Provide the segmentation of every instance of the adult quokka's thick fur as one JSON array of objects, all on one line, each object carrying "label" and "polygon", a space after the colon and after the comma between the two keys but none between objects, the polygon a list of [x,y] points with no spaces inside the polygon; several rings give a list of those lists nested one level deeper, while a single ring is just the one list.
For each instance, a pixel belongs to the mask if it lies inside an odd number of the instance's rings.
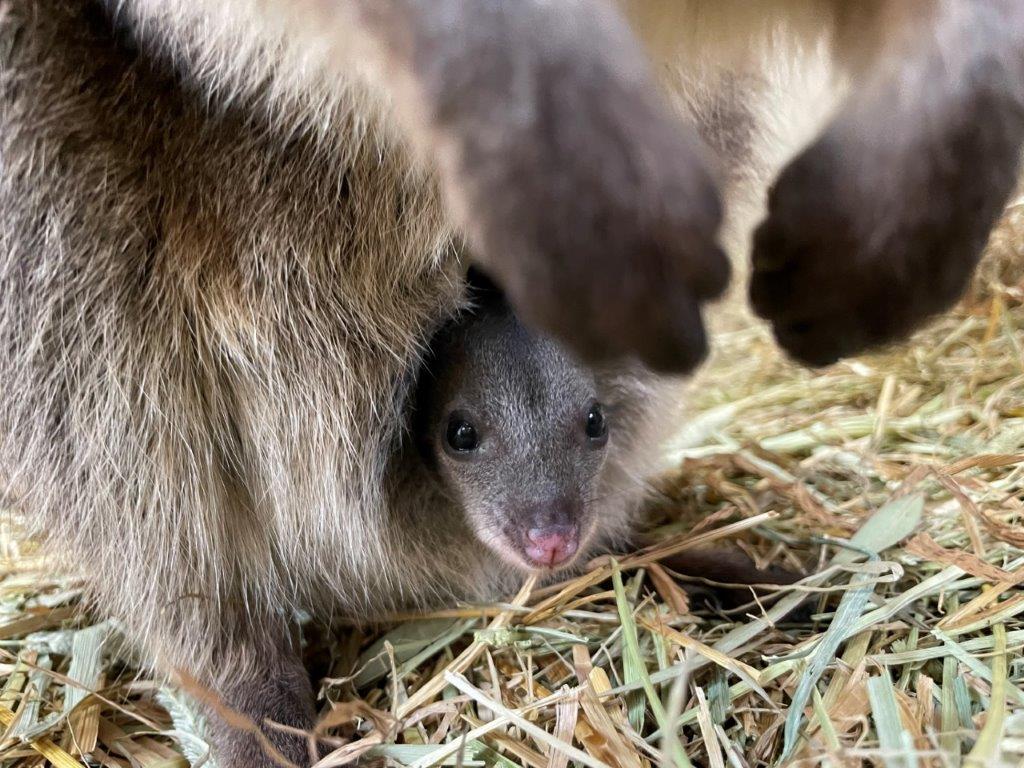
[{"label": "adult quokka's thick fur", "polygon": [[[471,590],[466,582],[403,553],[409,532],[387,504],[388,468],[399,443],[407,392],[428,335],[460,302],[459,270],[450,241],[454,224],[506,289],[519,314],[593,358],[631,352],[662,368],[689,369],[705,351],[699,304],[722,290],[729,267],[714,241],[721,208],[696,132],[669,119],[640,46],[612,7],[597,0],[294,0],[0,0],[0,463],[6,484],[32,523],[85,571],[99,606],[126,621],[160,666],[190,669],[257,721],[309,722],[311,694],[288,639],[286,614],[295,606],[363,618],[391,606]],[[781,175],[755,243],[754,302],[792,353],[815,362],[896,337],[956,297],[1010,188],[1024,129],[1024,8],[1015,0],[872,0],[772,0],[629,0],[627,10],[659,61],[681,66],[692,103],[716,103],[702,88],[758,76],[741,60],[739,80],[719,72],[731,53],[755,51],[757,63],[780,37],[829,46],[853,67],[852,92],[819,139]],[[223,731],[216,740],[227,765],[265,764],[256,742]],[[281,741],[290,758],[302,760],[302,745]],[[743,137],[734,122],[713,133]]]}]

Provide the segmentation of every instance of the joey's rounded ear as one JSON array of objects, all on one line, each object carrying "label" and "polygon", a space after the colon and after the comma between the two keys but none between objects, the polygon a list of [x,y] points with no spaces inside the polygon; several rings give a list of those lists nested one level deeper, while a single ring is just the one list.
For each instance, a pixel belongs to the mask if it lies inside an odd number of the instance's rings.
[{"label": "joey's rounded ear", "polygon": [[489,276],[478,267],[470,266],[466,276],[467,294],[476,308],[491,309],[508,307],[504,292]]}]

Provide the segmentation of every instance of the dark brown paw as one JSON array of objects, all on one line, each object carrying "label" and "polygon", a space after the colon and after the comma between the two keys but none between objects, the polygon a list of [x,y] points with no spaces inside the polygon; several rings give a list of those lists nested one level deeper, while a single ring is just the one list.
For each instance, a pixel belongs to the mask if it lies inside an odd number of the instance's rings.
[{"label": "dark brown paw", "polygon": [[521,126],[513,121],[483,138],[472,135],[458,147],[457,195],[481,265],[505,290],[522,319],[564,341],[583,358],[595,362],[634,354],[656,370],[689,371],[705,356],[707,346],[701,315],[701,303],[720,295],[729,281],[730,266],[715,240],[722,213],[717,189],[705,165],[704,149],[696,137],[669,114],[649,77],[631,60],[623,64],[606,50],[537,60],[530,116]]},{"label": "dark brown paw", "polygon": [[729,609],[750,603],[754,594],[765,594],[759,585],[788,585],[800,580],[803,575],[775,565],[760,569],[745,552],[737,548],[723,546],[686,550],[662,561],[662,565],[689,579],[684,587],[695,601]]},{"label": "dark brown paw", "polygon": [[314,760],[310,753],[310,740],[300,732],[310,732],[314,724],[313,695],[309,678],[298,657],[285,646],[268,645],[260,649],[261,667],[250,678],[237,680],[225,686],[218,692],[192,683],[192,691],[205,706],[215,755],[219,764],[225,768],[270,768],[289,763],[298,766],[310,765]]},{"label": "dark brown paw", "polygon": [[759,584],[786,585],[794,583],[804,576],[776,565],[770,565],[763,569],[758,567],[748,554],[736,547],[720,546],[685,550],[662,561],[663,565],[681,574],[702,579],[722,585],[755,585]]},{"label": "dark brown paw", "polygon": [[779,344],[800,362],[818,366],[906,336],[929,317],[950,307],[964,292],[992,227],[1013,186],[1020,129],[1010,130],[1011,115],[991,119],[998,106],[992,93],[960,94],[936,114],[900,114],[899,92],[860,102],[842,115],[826,134],[785,169],[770,193],[768,216],[755,234],[751,299],[755,312],[770,321]]},{"label": "dark brown paw", "polygon": [[888,211],[878,211],[871,200],[859,200],[851,193],[854,186],[844,175],[842,166],[832,162],[835,154],[844,150],[824,139],[783,172],[770,197],[768,217],[755,234],[751,299],[755,312],[771,322],[778,343],[800,362],[820,366],[907,335],[926,318],[950,306],[962,294],[976,264],[990,221],[978,223],[962,213],[951,221],[945,206],[920,190],[907,190],[905,199],[895,201]]},{"label": "dark brown paw", "polygon": [[[610,134],[617,127],[610,120],[604,126],[589,124],[590,133],[572,141],[590,149],[563,155],[551,169],[551,178],[542,173],[524,183],[535,188],[516,213],[497,222],[490,237],[518,253],[517,258],[503,259],[498,271],[521,317],[566,342],[580,357],[593,362],[634,354],[657,371],[689,371],[705,357],[707,346],[700,309],[702,302],[719,296],[729,281],[729,263],[714,240],[720,217],[717,193],[703,167],[699,151],[675,132],[683,129],[671,124],[651,125],[653,117],[645,121],[635,137],[617,137],[610,147]],[[628,167],[647,153],[658,159],[656,168]]]},{"label": "dark brown paw", "polygon": [[[511,183],[526,192],[513,210],[503,211],[485,223],[486,250],[501,256],[487,262],[523,319],[561,339],[586,360],[595,362],[633,354],[658,371],[689,371],[706,355],[707,346],[700,309],[702,302],[719,296],[729,281],[729,263],[714,240],[721,215],[717,192],[704,168],[699,150],[681,135],[682,128],[657,115],[643,116],[639,105],[620,121],[605,113],[579,126],[585,134],[564,141],[578,150],[560,151],[554,146],[547,148],[548,162]],[[625,127],[634,128],[633,135],[615,135]]]}]

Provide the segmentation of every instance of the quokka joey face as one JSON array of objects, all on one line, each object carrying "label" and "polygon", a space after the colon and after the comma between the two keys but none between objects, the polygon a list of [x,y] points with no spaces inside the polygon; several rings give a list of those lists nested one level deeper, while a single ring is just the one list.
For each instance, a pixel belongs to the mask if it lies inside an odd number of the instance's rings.
[{"label": "quokka joey face", "polygon": [[421,391],[418,438],[448,495],[462,510],[475,536],[508,562],[527,570],[563,569],[585,553],[601,524],[602,473],[615,442],[615,423],[600,399],[594,373],[571,358],[557,344],[526,329],[503,304],[484,308],[450,327],[437,338]]}]

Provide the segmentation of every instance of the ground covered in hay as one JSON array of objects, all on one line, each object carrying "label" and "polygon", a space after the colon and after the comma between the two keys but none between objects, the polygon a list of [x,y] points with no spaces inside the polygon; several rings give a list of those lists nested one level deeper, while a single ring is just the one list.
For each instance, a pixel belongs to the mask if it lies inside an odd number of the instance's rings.
[{"label": "ground covered in hay", "polygon": [[[918,337],[909,351],[867,357],[814,373],[786,365],[761,329],[721,337],[716,361],[694,392],[696,414],[676,447],[678,471],[662,488],[646,550],[595,564],[588,574],[552,588],[525,589],[509,604],[464,608],[398,622],[377,632],[310,638],[309,663],[318,671],[322,729],[336,749],[323,766],[373,758],[403,765],[608,766],[917,765],[1021,765],[1024,751],[1024,440],[1024,311],[1020,286],[986,291]],[[77,585],[57,579],[7,529],[0,592],[0,764],[11,765],[185,766],[205,760],[200,725],[187,695],[137,674],[115,628],[77,613]],[[672,554],[720,544],[743,549],[757,561],[806,574],[800,583],[721,607],[687,595],[669,566]]]}]

